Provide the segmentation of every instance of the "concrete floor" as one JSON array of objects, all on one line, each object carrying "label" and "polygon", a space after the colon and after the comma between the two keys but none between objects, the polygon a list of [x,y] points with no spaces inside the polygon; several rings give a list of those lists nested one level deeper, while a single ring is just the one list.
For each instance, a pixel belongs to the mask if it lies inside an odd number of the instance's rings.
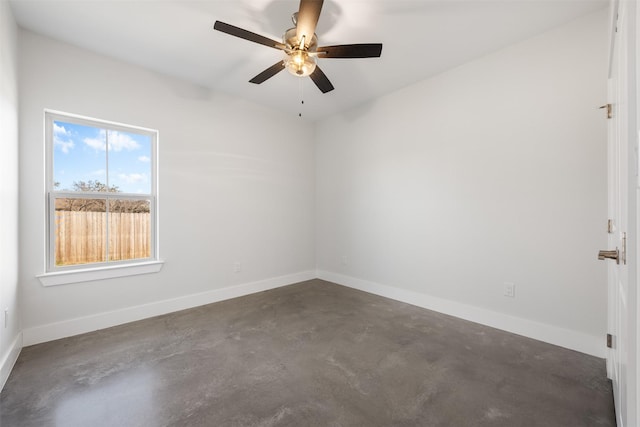
[{"label": "concrete floor", "polygon": [[0,398],[0,426],[456,426],[615,426],[611,384],[606,378],[604,360],[326,282],[315,280],[78,336],[24,348]]}]

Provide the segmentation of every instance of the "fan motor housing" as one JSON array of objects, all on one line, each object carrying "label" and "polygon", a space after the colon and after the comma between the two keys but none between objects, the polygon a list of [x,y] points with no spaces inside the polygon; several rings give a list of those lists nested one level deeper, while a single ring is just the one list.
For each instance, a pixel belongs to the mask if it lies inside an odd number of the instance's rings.
[{"label": "fan motor housing", "polygon": [[287,47],[294,50],[303,50],[311,52],[315,52],[317,45],[317,37],[315,33],[310,41],[305,39],[304,48],[302,49],[300,47],[300,41],[297,37],[297,30],[295,27],[287,30],[283,37],[283,41]]}]

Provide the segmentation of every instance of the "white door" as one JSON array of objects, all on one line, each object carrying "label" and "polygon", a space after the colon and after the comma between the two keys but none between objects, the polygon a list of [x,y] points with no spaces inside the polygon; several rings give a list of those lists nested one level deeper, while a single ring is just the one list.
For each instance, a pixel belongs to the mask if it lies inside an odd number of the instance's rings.
[{"label": "white door", "polygon": [[[636,308],[635,276],[630,276],[630,266],[637,266],[637,253],[635,249],[637,221],[636,215],[637,167],[635,160],[637,132],[633,131],[636,123],[636,95],[630,91],[635,89],[635,75],[630,75],[630,70],[635,70],[635,52],[630,50],[635,41],[630,37],[635,37],[635,5],[625,1],[613,2],[612,49],[609,82],[609,102],[613,108],[608,128],[608,205],[610,222],[609,231],[609,253],[604,255],[618,258],[608,261],[608,329],[613,338],[607,361],[608,375],[612,379],[618,427],[633,427],[637,425],[636,404],[636,340],[635,336]],[[617,254],[611,253],[617,249]]]}]

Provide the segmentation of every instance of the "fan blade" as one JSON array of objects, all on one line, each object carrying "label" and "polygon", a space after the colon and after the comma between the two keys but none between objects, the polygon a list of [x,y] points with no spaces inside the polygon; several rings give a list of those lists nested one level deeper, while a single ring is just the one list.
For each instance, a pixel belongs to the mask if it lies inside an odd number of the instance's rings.
[{"label": "fan blade", "polygon": [[354,44],[330,46],[318,47],[317,50],[317,56],[320,58],[360,58],[381,57],[382,44],[378,43],[372,43],[370,44]]},{"label": "fan blade", "polygon": [[335,89],[327,77],[317,65],[314,72],[309,76],[316,85],[321,91],[322,93],[326,93]]},{"label": "fan blade", "polygon": [[297,17],[296,36],[299,41],[302,40],[303,35],[308,45],[315,33],[316,26],[320,15],[323,3],[323,0],[301,0]]},{"label": "fan blade", "polygon": [[284,61],[281,61],[273,65],[254,77],[249,82],[257,84],[260,84],[277,74],[278,72],[282,71],[285,67]]},{"label": "fan blade", "polygon": [[279,42],[257,34],[229,24],[217,20],[214,24],[214,29],[230,35],[234,36],[250,41],[267,46],[273,48],[281,50],[285,50],[286,46]]}]

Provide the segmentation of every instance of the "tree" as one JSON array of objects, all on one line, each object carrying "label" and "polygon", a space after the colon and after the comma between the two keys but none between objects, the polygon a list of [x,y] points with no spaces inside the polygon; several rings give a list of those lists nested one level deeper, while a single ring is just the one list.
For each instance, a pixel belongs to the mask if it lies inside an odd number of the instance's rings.
[{"label": "tree", "polygon": [[[73,211],[102,212],[106,212],[106,199],[98,198],[68,197],[70,198],[57,198],[55,210]],[[110,199],[109,211],[116,213],[147,213],[150,211],[148,202],[145,200],[133,200],[124,198],[122,199]],[[74,181],[72,187],[72,192],[91,193],[120,193],[119,187],[114,185],[109,187],[97,180],[90,180],[88,181]],[[55,182],[53,187],[57,189],[60,185],[59,182]]]},{"label": "tree", "polygon": [[73,191],[84,192],[121,192],[117,186],[106,187],[108,186],[96,180],[90,180],[86,182],[84,181],[74,181],[73,186]]}]

